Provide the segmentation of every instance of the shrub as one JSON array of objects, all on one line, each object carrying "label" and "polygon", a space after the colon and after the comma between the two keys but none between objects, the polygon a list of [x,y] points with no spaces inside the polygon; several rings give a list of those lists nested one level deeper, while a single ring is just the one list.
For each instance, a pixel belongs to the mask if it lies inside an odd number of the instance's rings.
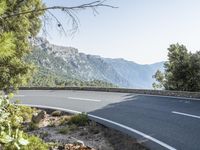
[{"label": "shrub", "polygon": [[19,117],[20,115],[23,119],[23,121],[30,121],[31,120],[34,113],[36,113],[36,109],[30,108],[32,107],[24,106],[19,106],[20,112],[19,113]]},{"label": "shrub", "polygon": [[47,126],[52,127],[56,127],[56,123],[52,120],[50,120],[49,123],[49,125]]},{"label": "shrub", "polygon": [[30,123],[28,127],[28,130],[31,131],[35,130],[39,128],[38,124],[31,122]]},{"label": "shrub", "polygon": [[23,119],[23,112],[26,113],[30,113],[32,112],[31,108],[18,106],[9,102],[9,97],[0,96],[0,144],[3,148],[5,150],[16,150],[20,149],[27,150],[36,150],[40,149],[45,150],[47,149],[47,144],[46,144],[40,139],[36,137],[32,136],[30,137],[21,130],[23,121],[23,120],[28,118],[24,117]]},{"label": "shrub", "polygon": [[52,116],[57,117],[58,115],[58,117],[62,115],[61,111],[53,111],[51,114]]},{"label": "shrub", "polygon": [[19,107],[14,105],[10,103],[7,97],[0,96],[0,143],[2,146],[11,150],[18,149],[20,149],[20,147],[28,144],[29,143],[27,139],[26,140],[23,131],[20,130],[21,126],[22,121],[23,123],[23,118],[19,115],[20,109]]},{"label": "shrub", "polygon": [[81,114],[77,114],[79,115],[72,116],[68,123],[69,124],[74,124],[78,126],[84,126],[88,124],[89,122],[89,120],[87,114],[83,113]]},{"label": "shrub", "polygon": [[66,134],[70,132],[71,131],[73,131],[77,129],[77,126],[75,124],[71,124],[73,125],[66,126],[60,129],[59,130],[58,132],[62,134]]},{"label": "shrub", "polygon": [[71,116],[61,116],[59,120],[59,125],[64,125],[68,123],[68,122],[71,118]]},{"label": "shrub", "polygon": [[64,127],[60,129],[59,129],[58,133],[62,134],[66,134],[70,132],[70,130],[68,126]]},{"label": "shrub", "polygon": [[21,150],[49,150],[49,145],[44,142],[43,140],[38,137],[34,136],[29,136],[31,137],[28,137],[29,144],[21,148]]}]

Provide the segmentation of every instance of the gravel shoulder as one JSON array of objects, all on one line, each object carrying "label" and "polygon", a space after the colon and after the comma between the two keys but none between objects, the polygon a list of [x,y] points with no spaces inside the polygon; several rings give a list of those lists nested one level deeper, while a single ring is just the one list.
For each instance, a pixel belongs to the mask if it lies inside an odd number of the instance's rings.
[{"label": "gravel shoulder", "polygon": [[80,122],[84,123],[83,122],[83,118],[79,118],[79,122],[71,123],[70,122],[74,115],[65,113],[59,111],[47,110],[38,110],[38,113],[33,117],[32,122],[28,122],[24,124],[24,128],[30,134],[36,135],[44,140],[44,141],[52,144],[51,150],[149,150],[142,143],[138,143],[137,140],[127,135],[113,129],[109,128],[90,120],[85,124],[81,124]]}]

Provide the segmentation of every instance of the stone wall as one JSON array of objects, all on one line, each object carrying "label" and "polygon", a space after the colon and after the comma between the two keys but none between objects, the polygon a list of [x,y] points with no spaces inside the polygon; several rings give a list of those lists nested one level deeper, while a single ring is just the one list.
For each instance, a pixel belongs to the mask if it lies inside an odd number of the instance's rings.
[{"label": "stone wall", "polygon": [[91,91],[95,91],[112,92],[130,93],[143,94],[155,95],[168,96],[182,97],[191,98],[196,98],[200,100],[200,92],[191,92],[179,91],[175,91],[157,90],[135,89],[117,88],[108,88],[90,87],[22,87],[19,89],[24,90],[76,90]]}]

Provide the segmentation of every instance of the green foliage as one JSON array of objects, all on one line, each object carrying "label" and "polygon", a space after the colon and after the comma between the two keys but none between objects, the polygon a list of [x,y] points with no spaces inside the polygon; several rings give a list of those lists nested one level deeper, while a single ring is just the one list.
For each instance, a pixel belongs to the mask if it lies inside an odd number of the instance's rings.
[{"label": "green foliage", "polygon": [[66,126],[60,129],[59,129],[58,133],[63,134],[68,134],[68,133],[77,129],[77,126],[75,124],[71,124],[73,125]]},{"label": "green foliage", "polygon": [[18,115],[20,111],[19,107],[16,106],[10,103],[8,99],[1,96],[0,99],[0,143],[6,148],[8,147],[12,150],[16,149],[20,149],[21,146],[24,146],[28,144],[29,143],[27,139],[25,139],[23,131],[20,130],[21,126],[22,121],[23,123],[23,118],[19,115]]},{"label": "green foliage", "polygon": [[64,127],[60,129],[59,129],[58,133],[63,134],[68,134],[70,131],[69,127],[67,126],[65,127]]},{"label": "green foliage", "polygon": [[154,76],[153,74],[153,78],[155,78],[157,82],[154,82],[152,85],[153,88],[156,89],[161,89],[164,85],[164,78],[165,78],[163,73],[159,70],[157,70],[155,74]]},{"label": "green foliage", "polygon": [[27,83],[30,79],[31,75],[34,70],[33,65],[29,64],[23,60],[23,57],[30,52],[29,37],[34,37],[39,32],[41,25],[41,21],[40,17],[44,12],[41,11],[36,13],[30,13],[25,15],[15,16],[4,18],[1,16],[8,16],[13,14],[31,10],[45,8],[41,0],[29,0],[23,1],[19,0],[11,1],[5,0],[1,0],[0,5],[0,45],[1,49],[0,54],[0,90],[4,90],[6,92],[10,92],[11,88],[13,90],[18,88],[19,86]]},{"label": "green foliage", "polygon": [[29,144],[21,148],[21,150],[49,150],[49,145],[44,142],[43,140],[38,137],[34,136],[28,136],[28,138]]},{"label": "green foliage", "polygon": [[154,87],[163,87],[167,90],[172,90],[191,91],[200,91],[200,79],[199,81],[200,75],[200,52],[193,53],[189,52],[188,51],[184,45],[174,44],[168,48],[168,61],[164,64],[165,70],[164,74],[159,71],[158,70],[154,76],[155,80],[158,82],[153,84]]},{"label": "green foliage", "polygon": [[58,115],[58,117],[62,115],[62,112],[57,110],[58,111],[53,111],[51,114],[52,116],[57,117]]},{"label": "green foliage", "polygon": [[70,86],[87,87],[117,87],[112,84],[104,81],[98,80],[87,81],[83,81],[78,79],[68,77],[64,77],[53,72],[49,70],[47,70],[43,68],[38,68],[39,71],[35,74],[32,80],[30,80],[29,84],[26,86],[31,87],[61,87]]},{"label": "green foliage", "polygon": [[27,86],[30,87],[61,87],[70,86],[87,87],[117,87],[112,84],[104,81],[99,80],[85,81],[74,78],[69,77],[65,77],[54,72],[43,68],[38,68],[39,71],[35,74],[34,74],[33,78],[32,78]]},{"label": "green foliage", "polygon": [[46,144],[40,139],[36,137],[25,134],[22,130],[22,125],[23,121],[24,121],[31,118],[34,111],[31,108],[23,106],[19,106],[11,103],[10,102],[8,98],[12,96],[12,94],[10,94],[7,99],[6,97],[0,96],[0,143],[3,147],[4,150],[19,150],[17,149],[29,150],[48,149],[48,145]]},{"label": "green foliage", "polygon": [[31,131],[35,130],[39,128],[37,123],[31,122],[30,121],[28,128],[29,131]]},{"label": "green foliage", "polygon": [[24,106],[18,106],[20,110],[19,115],[20,116],[23,118],[23,121],[30,121],[31,120],[34,113],[36,113],[36,109],[30,108],[32,107]]},{"label": "green foliage", "polygon": [[72,116],[70,120],[69,119],[68,124],[74,124],[78,126],[83,126],[88,125],[89,121],[87,114],[83,113],[80,114]]},{"label": "green foliage", "polygon": [[3,33],[0,39],[0,47],[1,45],[0,58],[1,60],[5,59],[5,60],[9,58],[9,59],[13,57],[15,53],[15,49],[16,47],[14,43],[14,37],[12,33]]},{"label": "green foliage", "polygon": [[4,0],[0,1],[0,15],[2,15],[5,11],[7,8],[6,2],[7,1]]}]

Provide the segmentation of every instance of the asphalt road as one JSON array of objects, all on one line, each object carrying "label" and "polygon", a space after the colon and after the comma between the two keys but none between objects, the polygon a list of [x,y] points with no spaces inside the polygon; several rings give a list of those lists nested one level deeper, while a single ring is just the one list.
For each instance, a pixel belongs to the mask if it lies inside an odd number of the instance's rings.
[{"label": "asphalt road", "polygon": [[56,107],[89,113],[90,117],[101,123],[122,131],[130,135],[138,138],[138,140],[154,150],[170,149],[171,150],[200,150],[200,100],[196,100],[180,98],[156,96],[141,95],[126,93],[99,92],[89,91],[68,91],[64,90],[62,91],[54,90],[50,91],[31,90],[27,91],[20,91],[16,95],[14,99],[21,99],[22,104],[37,105]]}]

